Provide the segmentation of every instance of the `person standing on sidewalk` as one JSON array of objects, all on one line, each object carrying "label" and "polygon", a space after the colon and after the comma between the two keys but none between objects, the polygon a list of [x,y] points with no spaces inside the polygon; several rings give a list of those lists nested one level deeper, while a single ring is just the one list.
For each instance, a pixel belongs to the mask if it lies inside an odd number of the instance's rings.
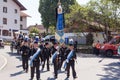
[{"label": "person standing on sidewalk", "polygon": [[28,45],[28,41],[26,39],[22,44],[22,46],[20,50],[21,52],[22,50],[22,62],[23,70],[27,72],[26,73],[28,72],[28,60],[30,56],[29,51],[30,53],[30,49]]}]

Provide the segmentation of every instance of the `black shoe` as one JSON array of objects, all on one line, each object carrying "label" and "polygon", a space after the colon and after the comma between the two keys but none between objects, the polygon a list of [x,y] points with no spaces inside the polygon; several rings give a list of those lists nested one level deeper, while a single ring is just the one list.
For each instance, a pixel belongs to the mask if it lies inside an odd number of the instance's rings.
[{"label": "black shoe", "polygon": [[28,80],[33,80],[33,78],[32,78]]},{"label": "black shoe", "polygon": [[54,76],[55,79],[57,79],[57,76]]},{"label": "black shoe", "polygon": [[26,69],[26,73],[28,73],[28,69]]},{"label": "black shoe", "polygon": [[38,79],[36,80],[40,80],[42,79]]},{"label": "black shoe", "polygon": [[48,68],[47,71],[50,71]]},{"label": "black shoe", "polygon": [[76,79],[78,77],[76,76],[73,78]]}]

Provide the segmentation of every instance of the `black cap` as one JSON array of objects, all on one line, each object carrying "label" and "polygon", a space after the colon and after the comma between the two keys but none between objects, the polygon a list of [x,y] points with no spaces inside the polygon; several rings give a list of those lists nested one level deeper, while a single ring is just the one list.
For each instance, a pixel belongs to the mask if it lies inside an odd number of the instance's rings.
[{"label": "black cap", "polygon": [[47,41],[45,44],[45,46],[49,44]]},{"label": "black cap", "polygon": [[53,45],[57,44],[56,40],[55,42],[54,40]]},{"label": "black cap", "polygon": [[28,42],[29,41],[25,39],[24,42]]},{"label": "black cap", "polygon": [[69,46],[75,46],[73,44],[69,44]]}]

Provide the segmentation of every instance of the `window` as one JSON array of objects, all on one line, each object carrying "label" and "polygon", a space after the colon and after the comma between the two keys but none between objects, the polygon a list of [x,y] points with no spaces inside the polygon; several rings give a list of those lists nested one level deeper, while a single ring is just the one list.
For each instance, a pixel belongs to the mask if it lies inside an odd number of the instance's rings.
[{"label": "window", "polygon": [[7,0],[2,0],[5,2],[7,2]]},{"label": "window", "polygon": [[8,36],[9,35],[9,31],[7,30],[3,30],[2,33],[3,36]]},{"label": "window", "polygon": [[17,20],[15,18],[14,23],[17,24]]},{"label": "window", "polygon": [[7,24],[7,18],[3,18],[3,24]]},{"label": "window", "polygon": [[7,13],[7,7],[3,7],[3,13]]},{"label": "window", "polygon": [[20,30],[24,29],[23,28],[23,25],[20,25]]},{"label": "window", "polygon": [[20,21],[23,21],[23,17],[20,17]]},{"label": "window", "polygon": [[17,9],[15,9],[15,13],[17,13]]}]

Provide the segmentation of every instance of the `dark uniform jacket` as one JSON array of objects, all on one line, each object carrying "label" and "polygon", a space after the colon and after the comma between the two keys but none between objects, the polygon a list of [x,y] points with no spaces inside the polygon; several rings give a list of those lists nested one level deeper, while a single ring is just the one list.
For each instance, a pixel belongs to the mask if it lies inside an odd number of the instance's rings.
[{"label": "dark uniform jacket", "polygon": [[30,56],[29,51],[30,53],[30,48],[27,46],[23,45],[20,50],[21,52],[22,50],[22,56],[28,56],[29,57]]},{"label": "dark uniform jacket", "polygon": [[60,51],[60,57],[63,59],[65,59],[65,53],[67,49],[66,47],[64,48],[65,47],[61,47],[59,53]]},{"label": "dark uniform jacket", "polygon": [[50,49],[45,47],[44,47],[42,51],[43,60],[44,59],[48,59],[50,56],[51,58]]},{"label": "dark uniform jacket", "polygon": [[[32,61],[35,62],[37,61],[40,62],[40,58],[42,61],[42,56],[41,51],[38,56]],[[32,57],[36,52],[38,50],[36,48],[32,48],[34,49],[31,49],[30,53]]]},{"label": "dark uniform jacket", "polygon": [[[71,50],[69,49],[66,50],[65,58],[67,59],[67,57],[69,54]],[[73,60],[76,59],[76,55],[75,51],[73,51],[73,55],[71,59],[69,60]]]},{"label": "dark uniform jacket", "polygon": [[53,45],[50,50],[50,52],[52,55],[58,50],[54,48],[54,47]]}]

